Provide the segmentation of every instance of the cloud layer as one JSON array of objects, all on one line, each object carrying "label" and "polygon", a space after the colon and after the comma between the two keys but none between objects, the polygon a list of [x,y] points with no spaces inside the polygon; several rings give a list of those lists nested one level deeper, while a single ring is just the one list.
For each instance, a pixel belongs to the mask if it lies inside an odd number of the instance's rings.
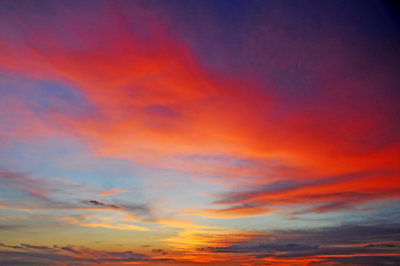
[{"label": "cloud layer", "polygon": [[[398,264],[398,225],[400,217],[396,214],[400,193],[400,134],[398,21],[389,4],[375,1],[336,3],[281,1],[188,2],[118,1],[75,2],[67,1],[1,1],[0,10],[0,231],[4,232],[1,248],[5,264],[33,262],[51,264],[61,260],[74,264],[106,263],[191,264],[199,263],[243,265],[284,264]],[[55,236],[51,244],[45,235]]]}]

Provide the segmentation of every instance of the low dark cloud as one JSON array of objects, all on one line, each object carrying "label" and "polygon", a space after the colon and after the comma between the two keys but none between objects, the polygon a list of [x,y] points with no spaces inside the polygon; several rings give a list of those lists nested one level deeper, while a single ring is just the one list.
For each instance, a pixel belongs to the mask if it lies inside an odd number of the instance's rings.
[{"label": "low dark cloud", "polygon": [[392,241],[396,241],[400,239],[400,223],[394,223],[390,224],[387,223],[383,224],[348,224],[332,227],[310,230],[301,230],[281,231],[278,233],[287,234],[303,234],[306,236],[298,238],[303,241],[312,241],[324,244],[343,244],[341,243],[353,244],[370,243],[386,241],[388,242]]},{"label": "low dark cloud", "polygon": [[7,231],[14,230],[18,230],[28,227],[26,226],[25,226],[17,224],[0,224],[0,231]]},{"label": "low dark cloud", "polygon": [[[85,264],[90,263],[108,263],[148,261],[165,261],[169,259],[153,259],[147,255],[128,250],[119,252],[113,251],[95,250],[85,247],[62,246],[54,245],[53,247],[45,246],[40,246],[22,243],[19,245],[9,245],[0,243],[0,265],[30,265],[29,263],[25,264],[25,262],[29,262],[34,265],[53,265],[60,262],[76,265],[83,263]],[[157,254],[167,254],[165,251],[161,250]]]},{"label": "low dark cloud", "polygon": [[[269,235],[256,237],[227,247],[205,247],[198,250],[214,253],[237,253],[246,254],[256,259],[264,259],[268,262],[268,258],[275,259],[293,259],[305,257],[311,257],[324,258],[326,262],[361,265],[398,265],[397,263],[400,259],[400,247],[399,243],[400,235],[400,224],[386,224],[360,225],[351,224],[334,227],[304,230],[287,230],[276,231]],[[365,264],[371,256],[371,263]]]},{"label": "low dark cloud", "polygon": [[[330,263],[335,263],[335,265],[342,265],[363,266],[367,266],[388,265],[400,265],[400,256],[393,256],[387,255],[389,256],[366,256],[344,257],[335,257],[329,258]],[[310,265],[322,265],[319,263],[310,263]]]},{"label": "low dark cloud", "polygon": [[370,244],[364,247],[368,248],[372,248],[381,247],[386,248],[397,247],[397,245],[393,244]]},{"label": "low dark cloud", "polygon": [[264,252],[268,253],[279,252],[305,251],[312,250],[317,250],[319,246],[312,246],[289,243],[290,244],[262,244],[253,246],[249,245],[250,246],[244,245],[234,245],[226,247],[214,247],[204,248],[198,249],[201,251],[207,251],[217,253],[255,253]]},{"label": "low dark cloud", "polygon": [[59,247],[56,245],[54,245],[54,248],[60,248],[58,249],[66,251],[76,254],[80,254],[82,252],[70,246],[63,246]]},{"label": "low dark cloud", "polygon": [[152,252],[157,254],[164,255],[168,254],[169,252],[165,250],[161,249],[152,249]]},{"label": "low dark cloud", "polygon": [[17,249],[21,249],[24,247],[22,246],[18,246],[8,245],[1,243],[0,242],[0,246],[8,248]]},{"label": "low dark cloud", "polygon": [[49,251],[53,251],[56,249],[52,248],[51,248],[47,246],[41,245],[43,246],[33,245],[28,244],[22,243],[19,245],[25,248],[31,249],[35,249]]}]

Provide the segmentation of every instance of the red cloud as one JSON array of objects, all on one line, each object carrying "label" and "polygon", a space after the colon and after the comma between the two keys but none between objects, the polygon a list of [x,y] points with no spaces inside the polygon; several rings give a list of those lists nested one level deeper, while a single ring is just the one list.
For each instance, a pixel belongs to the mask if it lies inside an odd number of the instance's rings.
[{"label": "red cloud", "polygon": [[[96,106],[96,111],[73,117],[57,112],[47,113],[49,127],[62,127],[88,144],[95,154],[123,158],[149,165],[226,176],[253,176],[248,182],[255,185],[264,184],[288,176],[290,180],[317,180],[327,176],[335,176],[360,171],[398,169],[399,156],[398,129],[391,120],[397,110],[392,99],[380,89],[394,81],[392,76],[378,75],[372,79],[363,72],[356,72],[350,78],[341,71],[342,67],[357,69],[352,60],[353,47],[338,47],[340,54],[322,56],[317,77],[310,76],[319,87],[315,96],[310,96],[309,102],[291,106],[288,102],[268,93],[282,89],[267,77],[261,82],[244,74],[239,77],[209,71],[183,41],[159,21],[147,14],[138,14],[138,19],[127,22],[117,9],[103,10],[85,19],[87,23],[81,23],[81,17],[66,9],[57,13],[56,17],[25,17],[22,21],[8,18],[22,27],[25,42],[16,44],[0,39],[0,63],[2,68],[29,76],[70,82],[85,95],[86,99]],[[279,204],[346,202],[357,203],[365,200],[398,196],[399,180],[396,175],[383,172],[376,175],[289,190],[251,195],[236,203]],[[203,158],[215,155],[223,155],[232,159],[213,164]],[[65,41],[65,35],[76,41],[78,46]],[[375,71],[376,65],[366,64],[365,68]],[[64,30],[64,38],[60,38],[58,32]],[[257,208],[253,213],[261,213]],[[242,161],[250,162],[243,166]],[[286,168],[295,170],[281,171]]]}]

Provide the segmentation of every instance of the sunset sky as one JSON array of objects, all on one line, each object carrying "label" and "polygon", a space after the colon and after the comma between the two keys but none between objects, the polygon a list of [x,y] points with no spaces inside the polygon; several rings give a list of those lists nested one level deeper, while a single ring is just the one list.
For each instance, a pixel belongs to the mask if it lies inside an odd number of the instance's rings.
[{"label": "sunset sky", "polygon": [[99,0],[39,1],[1,0],[0,5],[0,265],[242,265],[400,265],[400,28],[399,9],[390,1],[279,1],[167,0],[103,1]]}]

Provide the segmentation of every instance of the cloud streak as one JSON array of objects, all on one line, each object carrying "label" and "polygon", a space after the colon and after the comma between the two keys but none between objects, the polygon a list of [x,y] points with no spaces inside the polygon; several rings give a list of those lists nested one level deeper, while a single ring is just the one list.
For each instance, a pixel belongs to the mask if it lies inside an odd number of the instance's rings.
[{"label": "cloud streak", "polygon": [[298,211],[297,214],[304,213],[320,213],[351,209],[360,204],[365,202],[382,199],[399,197],[400,189],[395,182],[399,172],[398,170],[385,170],[381,171],[375,171],[359,172],[330,177],[321,177],[313,178],[309,181],[289,180],[275,182],[255,187],[237,190],[220,195],[220,198],[213,204],[233,206],[219,211],[230,210],[234,211],[239,206],[259,206],[259,208],[276,206],[305,205],[314,204],[314,207],[307,208],[302,211]]},{"label": "cloud streak", "polygon": [[117,195],[123,193],[130,192],[130,191],[122,189],[112,189],[110,190],[101,192],[100,196],[106,196]]}]

